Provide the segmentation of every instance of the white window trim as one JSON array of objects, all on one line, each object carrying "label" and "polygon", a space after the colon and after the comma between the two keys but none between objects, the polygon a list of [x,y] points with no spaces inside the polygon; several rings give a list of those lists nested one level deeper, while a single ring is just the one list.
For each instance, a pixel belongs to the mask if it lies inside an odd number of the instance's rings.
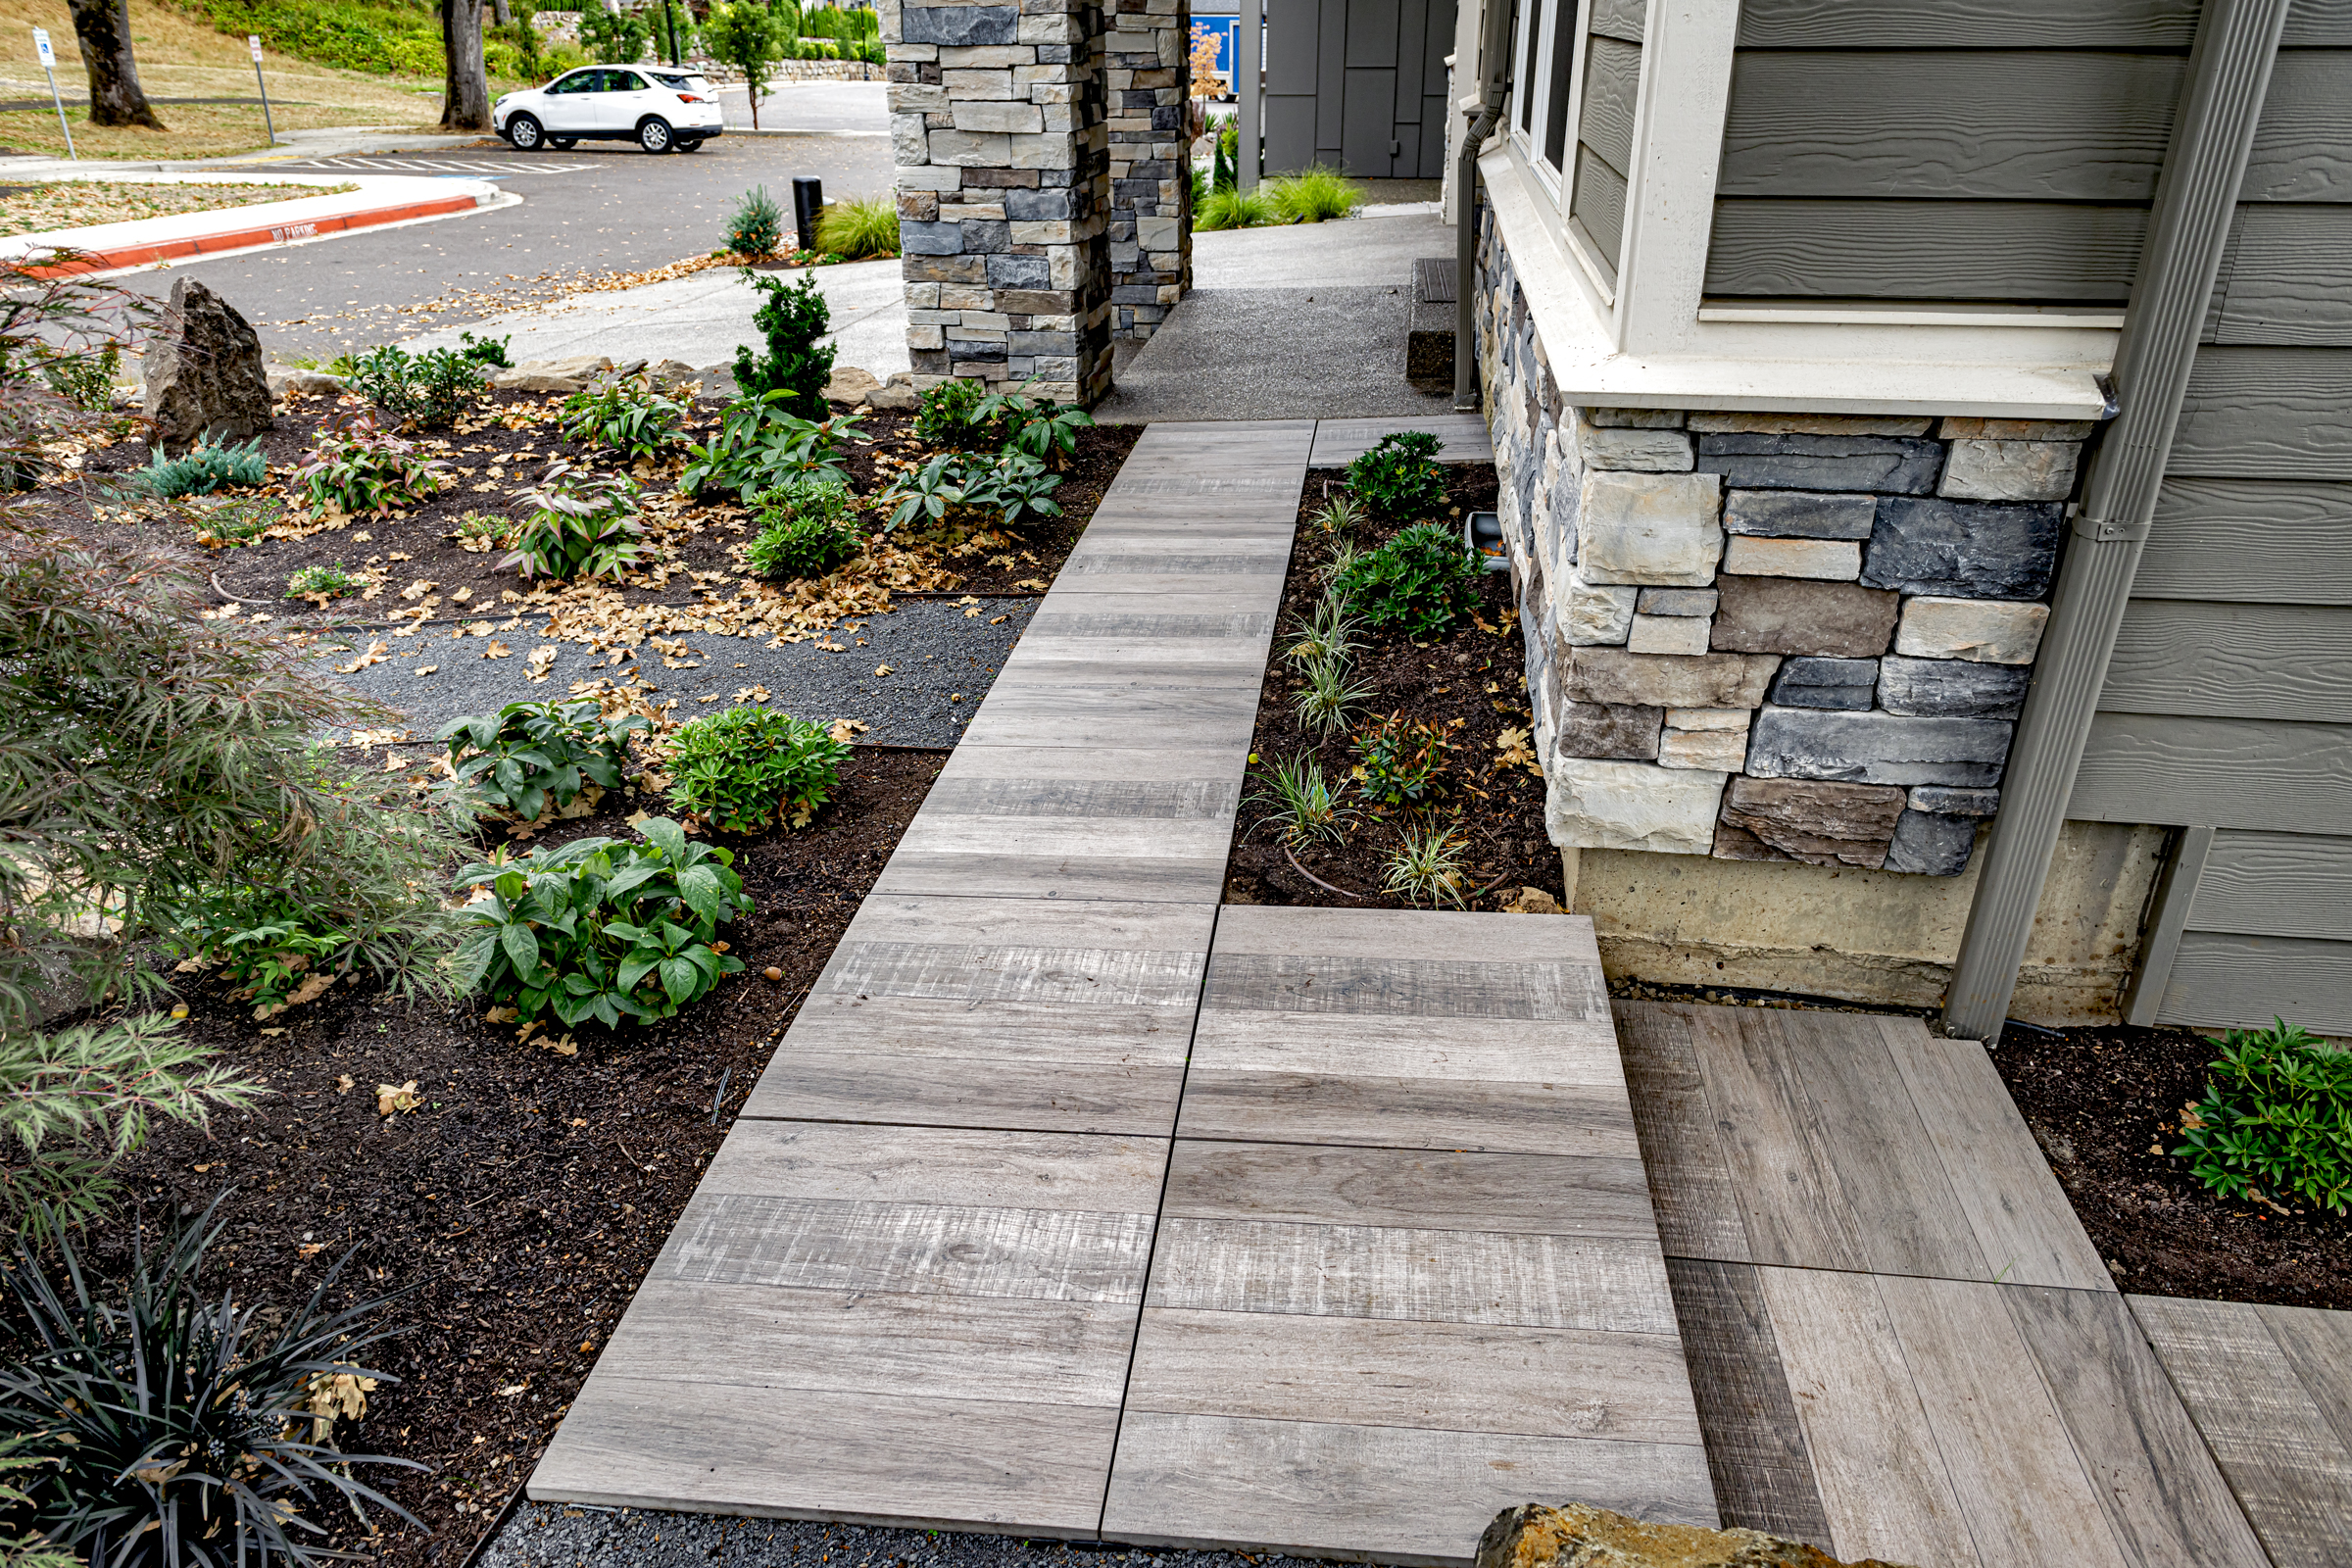
[{"label": "white window trim", "polygon": [[[1835,413],[1936,413],[1993,417],[2098,418],[2106,401],[2096,379],[2112,367],[2122,313],[2111,307],[2075,310],[1817,301],[1708,303],[1703,288],[1740,5],[1738,0],[1680,0],[1648,6],[1625,224],[1613,288],[1567,230],[1564,194],[1572,173],[1554,182],[1519,127],[1515,90],[1507,135],[1490,142],[1479,163],[1562,395],[1626,406]],[[1580,30],[1570,81],[1571,144],[1580,111],[1586,33]],[[1541,0],[1523,0],[1522,35]],[[1534,135],[1540,137],[1546,106],[1538,101]]]}]

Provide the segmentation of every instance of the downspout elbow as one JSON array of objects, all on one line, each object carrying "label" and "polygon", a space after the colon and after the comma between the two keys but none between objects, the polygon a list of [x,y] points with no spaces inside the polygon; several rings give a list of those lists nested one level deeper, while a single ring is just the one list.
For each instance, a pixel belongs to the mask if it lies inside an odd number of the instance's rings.
[{"label": "downspout elbow", "polygon": [[1477,160],[1500,117],[1499,105],[1484,105],[1473,115],[1458,157],[1455,189],[1457,213],[1456,298],[1453,359],[1454,368],[1454,410],[1475,411],[1481,406],[1476,371],[1474,309]]}]

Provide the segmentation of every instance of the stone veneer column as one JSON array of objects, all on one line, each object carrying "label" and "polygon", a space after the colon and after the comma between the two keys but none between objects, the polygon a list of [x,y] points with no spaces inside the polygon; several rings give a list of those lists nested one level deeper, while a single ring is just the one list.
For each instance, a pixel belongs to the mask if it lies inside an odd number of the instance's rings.
[{"label": "stone veneer column", "polygon": [[1187,125],[1190,74],[1190,0],[1115,0],[1115,14],[1104,51],[1112,198],[1108,229],[1114,334],[1146,340],[1191,284],[1192,233],[1190,148]]},{"label": "stone veneer column", "polygon": [[1109,388],[1109,170],[1101,53],[1102,12],[1098,0],[1021,0],[1016,4],[912,4],[879,0],[881,37],[886,46],[910,355],[918,388],[951,376],[1016,385],[1035,380],[1042,395],[1093,404]]}]

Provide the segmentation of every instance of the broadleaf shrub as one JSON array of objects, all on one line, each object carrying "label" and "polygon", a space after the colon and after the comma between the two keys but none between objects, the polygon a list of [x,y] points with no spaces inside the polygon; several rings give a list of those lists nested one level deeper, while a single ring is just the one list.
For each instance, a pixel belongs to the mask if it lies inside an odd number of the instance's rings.
[{"label": "broadleaf shrub", "polygon": [[1350,743],[1357,760],[1350,772],[1363,796],[1381,805],[1417,807],[1430,803],[1444,792],[1451,748],[1446,725],[1409,720],[1395,712],[1357,732]]},{"label": "broadleaf shrub", "polygon": [[608,790],[618,788],[629,760],[628,735],[650,727],[640,714],[607,720],[594,698],[509,703],[493,715],[464,715],[443,725],[434,738],[447,749],[454,794],[523,822],[536,822],[546,811],[567,808],[591,787]]},{"label": "broadleaf shrub", "polygon": [[675,821],[654,817],[641,824],[642,843],[591,837],[558,847],[540,846],[522,859],[502,858],[467,866],[459,873],[458,886],[486,890],[463,911],[474,928],[460,953],[459,976],[528,1020],[552,1011],[564,1025],[666,1019],[710,992],[720,978],[745,966],[723,951],[717,927],[753,909],[727,850],[689,840]]},{"label": "broadleaf shrub", "polygon": [[689,411],[685,404],[662,393],[643,371],[631,376],[609,371],[599,376],[592,386],[568,397],[563,406],[561,430],[564,439],[618,452],[624,459],[653,458],[683,441],[679,429]]},{"label": "broadleaf shrub", "polygon": [[319,427],[304,463],[293,471],[292,480],[301,485],[314,508],[334,508],[352,516],[368,515],[422,502],[449,482],[449,464],[428,458],[412,443],[378,427],[368,416],[358,415],[336,418]]},{"label": "broadleaf shrub", "polygon": [[741,394],[751,398],[783,391],[784,411],[814,421],[826,414],[822,390],[830,378],[837,349],[825,340],[831,331],[829,308],[811,272],[802,272],[797,286],[747,269],[742,275],[765,297],[753,318],[766,342],[766,354],[756,356],[749,344],[738,347],[732,374]]},{"label": "broadleaf shrub", "polygon": [[669,739],[670,803],[727,832],[750,834],[779,820],[793,829],[807,825],[837,788],[839,765],[850,757],[850,746],[832,738],[825,726],[763,708],[745,706],[707,714],[680,726]]},{"label": "broadleaf shrub", "polygon": [[2184,1109],[2182,1143],[2171,1152],[2189,1160],[2193,1174],[2210,1190],[2231,1198],[2270,1197],[2274,1202],[2290,1197],[2342,1215],[2352,1201],[2352,1054],[2277,1018],[2269,1030],[2230,1030],[2221,1042],[2202,1099]]},{"label": "broadleaf shrub", "polygon": [[1332,589],[1363,621],[1374,626],[1398,626],[1415,639],[1437,634],[1476,607],[1479,569],[1454,530],[1435,522],[1407,526],[1379,548],[1359,555],[1333,578]]},{"label": "broadleaf shrub", "polygon": [[637,487],[624,475],[595,476],[561,461],[551,464],[539,482],[519,499],[530,509],[517,529],[515,549],[499,564],[519,568],[526,578],[543,575],[563,580],[605,576],[636,564],[643,530],[637,519]]},{"label": "broadleaf shrub", "polygon": [[169,458],[158,451],[148,466],[138,471],[138,481],[150,494],[167,500],[193,494],[210,494],[220,488],[256,488],[268,480],[268,465],[258,437],[244,446],[196,445],[179,458]]},{"label": "broadleaf shrub", "polygon": [[749,504],[775,488],[812,477],[828,476],[846,483],[848,474],[841,448],[858,435],[863,416],[852,413],[820,421],[802,418],[789,411],[789,394],[780,390],[735,400],[722,415],[720,428],[705,445],[690,446],[678,482],[679,490],[704,502],[732,494]]},{"label": "broadleaf shrub", "polygon": [[434,349],[415,356],[388,344],[358,360],[348,379],[351,386],[390,418],[436,427],[449,425],[483,398],[489,388],[484,361],[469,349]]},{"label": "broadleaf shrub", "polygon": [[1392,520],[1423,516],[1444,503],[1446,492],[1443,466],[1435,460],[1444,443],[1428,432],[1394,432],[1352,461],[1348,467],[1348,489],[1377,515]]},{"label": "broadleaf shrub", "polygon": [[757,575],[777,581],[821,577],[857,557],[862,544],[850,524],[854,507],[847,486],[827,475],[797,481],[763,495],[755,516],[756,532],[746,551],[746,562]]},{"label": "broadleaf shrub", "polygon": [[956,378],[936,384],[919,395],[913,432],[918,441],[931,446],[974,450],[995,444],[992,431],[978,412],[990,395],[982,382]]}]

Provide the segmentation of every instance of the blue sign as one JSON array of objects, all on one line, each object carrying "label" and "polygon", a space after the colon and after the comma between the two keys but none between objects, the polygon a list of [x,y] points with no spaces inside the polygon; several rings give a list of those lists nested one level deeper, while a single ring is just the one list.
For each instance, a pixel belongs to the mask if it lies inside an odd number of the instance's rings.
[{"label": "blue sign", "polygon": [[1234,78],[1236,51],[1240,17],[1233,15],[1205,17],[1195,15],[1191,24],[1195,47],[1202,38],[1214,38],[1216,45],[1214,70],[1230,85]]}]

